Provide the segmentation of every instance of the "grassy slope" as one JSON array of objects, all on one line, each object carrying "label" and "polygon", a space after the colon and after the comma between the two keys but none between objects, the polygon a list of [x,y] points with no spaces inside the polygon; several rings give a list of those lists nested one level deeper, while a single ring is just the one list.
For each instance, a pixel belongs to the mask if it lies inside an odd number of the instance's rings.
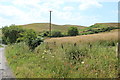
[{"label": "grassy slope", "polygon": [[109,27],[113,27],[118,28],[118,23],[97,23],[93,25],[101,25],[98,27],[86,27],[83,29],[78,30],[81,32],[79,33],[87,33],[85,32],[89,33],[90,31],[89,32],[90,29],[95,30],[105,28]]},{"label": "grassy slope", "polygon": [[[17,78],[61,78],[65,77],[70,78],[116,78],[117,76],[117,71],[116,67],[117,65],[116,50],[115,52],[116,48],[115,44],[118,37],[117,35],[116,37],[117,31],[113,31],[108,33],[103,33],[91,35],[83,36],[70,37],[58,38],[54,38],[57,44],[58,43],[66,41],[67,41],[70,43],[68,44],[63,43],[63,48],[61,45],[53,44],[52,42],[52,45],[49,41],[53,41],[53,39],[49,39],[48,38],[48,43],[44,43],[36,48],[34,52],[31,52],[28,47],[24,44],[19,44],[11,45],[6,48],[6,53],[7,59],[11,68],[12,68]],[[73,64],[74,60],[70,61],[69,59],[68,61],[68,54],[72,53],[76,53],[76,50],[80,51],[79,52],[79,54],[83,54],[85,55],[80,58],[81,61],[77,62],[77,64]],[[70,44],[74,41],[78,41],[77,40],[80,42],[77,42],[77,46],[75,46],[72,44]],[[91,48],[89,44],[91,44],[92,46]],[[88,42],[90,43],[88,44],[87,44]]]},{"label": "grassy slope", "polygon": [[45,42],[50,42],[51,43],[55,42],[60,43],[67,43],[65,42],[73,43],[77,43],[86,42],[90,42],[102,40],[107,40],[105,41],[114,40],[118,40],[118,30],[112,30],[114,31],[101,33],[95,34],[85,35],[70,37],[66,37],[56,38],[46,39]]},{"label": "grassy slope", "polygon": [[[44,43],[36,48],[34,52],[31,52],[28,47],[24,44],[23,43],[12,45],[8,45],[8,47],[6,49],[6,56],[9,64],[17,78],[61,78],[65,77],[70,78],[116,78],[117,76],[117,71],[116,67],[117,67],[116,48],[116,43],[118,39],[118,31],[116,30],[112,30],[114,31],[101,33],[98,34],[86,35],[71,37],[56,38],[46,39]],[[47,29],[49,28],[48,26],[50,25],[42,23],[44,24],[32,24],[24,26],[24,28],[28,28],[33,29],[36,31],[42,31]],[[78,53],[85,55],[80,57],[80,61],[75,64],[73,64],[74,60],[71,60],[71,62],[68,58],[69,54],[77,53],[77,51],[75,50],[78,50]],[[63,30],[64,33],[67,30],[68,26],[65,27],[61,26],[57,26],[55,25],[53,26],[54,30]],[[73,43],[77,43],[77,46],[73,45]],[[60,45],[58,44],[61,43]]]},{"label": "grassy slope", "polygon": [[[60,31],[66,34],[66,32],[67,32],[69,27],[77,27],[79,29],[79,33],[83,35],[84,34],[91,34],[92,33],[93,35],[93,32],[90,31],[90,29],[100,31],[104,28],[111,27],[118,27],[118,23],[97,23],[93,25],[102,25],[100,26],[95,28],[93,27],[89,27],[74,25],[60,25],[52,24],[52,30],[54,31],[55,30]],[[31,24],[21,25],[23,28],[28,29],[32,29],[36,31],[36,32],[49,31],[49,23],[35,23]],[[99,29],[101,30],[98,30]]]},{"label": "grassy slope", "polygon": [[[89,48],[89,45],[85,45],[76,46],[66,45],[63,50],[60,46],[53,47],[55,48],[48,49],[47,50],[44,44],[38,47],[35,51],[31,53],[28,48],[22,44],[16,44],[14,45],[7,47],[7,58],[8,62],[14,73],[17,78],[65,78],[63,77],[68,78],[116,78],[117,76],[117,72],[118,70],[116,69],[117,63],[117,59],[115,55],[115,51],[116,47],[114,46],[105,46],[97,44],[92,44],[92,48]],[[83,55],[85,52],[85,56],[81,56],[80,61],[76,63],[75,65],[74,60],[69,61],[67,54],[70,54],[69,50],[73,51],[71,52],[73,53],[77,51],[76,49],[80,49],[78,51],[82,52]],[[52,51],[50,50],[53,49]],[[24,48],[22,47],[24,46]],[[76,50],[73,50],[74,49]]]},{"label": "grassy slope", "polygon": [[110,26],[114,27],[118,27],[118,23],[95,23],[97,24],[108,25],[105,27],[110,27]]},{"label": "grassy slope", "polygon": [[[22,26],[24,27],[22,28],[31,29],[32,29],[38,32],[44,31],[48,31],[49,29],[49,23],[32,23],[34,24],[21,25]],[[78,29],[82,29],[86,27],[74,25],[58,25],[52,24],[52,30],[60,30],[58,31],[66,32],[67,31],[69,27],[78,27]]]}]

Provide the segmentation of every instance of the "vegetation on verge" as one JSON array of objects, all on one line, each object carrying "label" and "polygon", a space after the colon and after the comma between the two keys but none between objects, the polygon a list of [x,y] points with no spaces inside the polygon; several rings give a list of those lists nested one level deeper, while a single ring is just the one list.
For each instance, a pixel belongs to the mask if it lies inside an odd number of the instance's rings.
[{"label": "vegetation on verge", "polygon": [[[28,47],[24,43],[20,43],[13,45],[8,45],[8,47],[6,49],[6,54],[7,60],[14,73],[17,78],[116,78],[117,76],[117,59],[115,55],[116,51],[115,52],[116,46],[114,45],[107,45],[109,44],[104,45],[105,42],[103,40],[103,44],[99,43],[100,42],[85,44],[76,44],[78,45],[72,44],[60,44],[62,45],[50,44],[44,43],[37,47],[34,52],[31,52]],[[112,42],[108,43],[111,44],[111,43]],[[116,42],[113,43],[116,44]]]},{"label": "vegetation on verge", "polygon": [[2,43],[5,44],[12,44],[22,42],[26,42],[26,43],[29,47],[30,49],[34,50],[35,48],[36,47],[42,43],[40,42],[43,42],[42,38],[38,35],[37,36],[36,32],[30,29],[29,31],[29,29],[27,30],[24,29],[19,26],[13,25],[9,26],[6,26],[2,28],[2,35],[3,33],[2,39]]},{"label": "vegetation on verge", "polygon": [[[118,74],[118,60],[116,57],[116,44],[118,40],[117,32],[99,33],[101,34],[87,35],[77,36],[79,33],[78,29],[74,27],[70,28],[67,35],[63,35],[60,31],[56,31],[52,33],[53,37],[57,37],[66,36],[74,36],[74,37],[55,38],[47,39],[43,42],[42,37],[48,37],[49,35],[49,31],[45,31],[44,33],[36,33],[35,31],[31,30],[26,30],[22,28],[19,28],[24,31],[20,32],[16,31],[18,29],[13,29],[11,26],[6,28],[3,31],[3,37],[5,37],[5,33],[15,35],[11,32],[17,33],[18,37],[17,35],[16,39],[12,39],[13,38],[6,35],[6,36],[5,40],[8,45],[6,48],[6,57],[9,65],[13,72],[17,79],[18,78],[116,78],[118,77],[117,72]],[[98,27],[96,27],[92,26],[91,29],[98,29]],[[108,28],[106,31],[110,31]],[[11,43],[12,40],[15,42]],[[86,30],[91,31],[91,30],[86,29]],[[10,30],[7,29],[9,28]]]}]

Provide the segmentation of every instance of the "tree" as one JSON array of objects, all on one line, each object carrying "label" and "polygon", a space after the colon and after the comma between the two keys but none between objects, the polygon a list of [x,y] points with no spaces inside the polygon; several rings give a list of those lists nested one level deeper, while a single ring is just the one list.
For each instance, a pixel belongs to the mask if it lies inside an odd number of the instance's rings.
[{"label": "tree", "polygon": [[75,36],[79,34],[79,32],[77,28],[78,27],[70,27],[68,30],[68,35],[71,36]]}]

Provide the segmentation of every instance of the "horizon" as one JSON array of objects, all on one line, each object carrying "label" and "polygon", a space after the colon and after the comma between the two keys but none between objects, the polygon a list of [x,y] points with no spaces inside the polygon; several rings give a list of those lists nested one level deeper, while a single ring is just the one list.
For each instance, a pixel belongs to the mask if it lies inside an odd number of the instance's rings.
[{"label": "horizon", "polygon": [[[52,23],[50,24],[56,25],[61,25],[62,26],[67,25],[80,26],[86,27],[90,27],[92,25],[86,26],[73,24],[56,24]],[[21,24],[19,25],[18,23],[18,26],[26,25],[33,24],[48,24],[50,23],[29,23],[27,24]],[[106,23],[111,24],[117,23],[119,22],[108,22]],[[13,25],[17,25],[15,24],[9,24],[11,25],[7,25],[0,27],[1,28],[7,26]],[[98,24],[107,24],[105,23],[95,23],[91,25]]]},{"label": "horizon", "polygon": [[92,2],[89,0],[65,0],[57,1],[57,2],[54,0],[45,0],[47,1],[42,0],[38,0],[34,1],[35,0],[29,0],[29,2],[26,0],[27,1],[21,0],[12,0],[14,1],[8,0],[1,0],[0,3],[0,22],[0,28],[4,26],[8,26],[12,24],[18,25],[22,25],[34,23],[49,23],[49,11],[52,10],[52,22],[53,24],[64,25],[74,25],[87,26],[87,27],[96,23],[118,23],[118,1],[120,0],[93,0]]}]

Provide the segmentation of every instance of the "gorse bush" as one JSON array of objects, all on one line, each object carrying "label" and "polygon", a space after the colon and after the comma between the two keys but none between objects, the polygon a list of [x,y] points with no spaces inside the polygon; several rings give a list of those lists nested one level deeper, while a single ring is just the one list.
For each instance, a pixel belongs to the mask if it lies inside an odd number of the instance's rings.
[{"label": "gorse bush", "polygon": [[71,36],[75,36],[79,34],[79,32],[77,28],[78,27],[70,27],[68,30],[68,35]]}]

